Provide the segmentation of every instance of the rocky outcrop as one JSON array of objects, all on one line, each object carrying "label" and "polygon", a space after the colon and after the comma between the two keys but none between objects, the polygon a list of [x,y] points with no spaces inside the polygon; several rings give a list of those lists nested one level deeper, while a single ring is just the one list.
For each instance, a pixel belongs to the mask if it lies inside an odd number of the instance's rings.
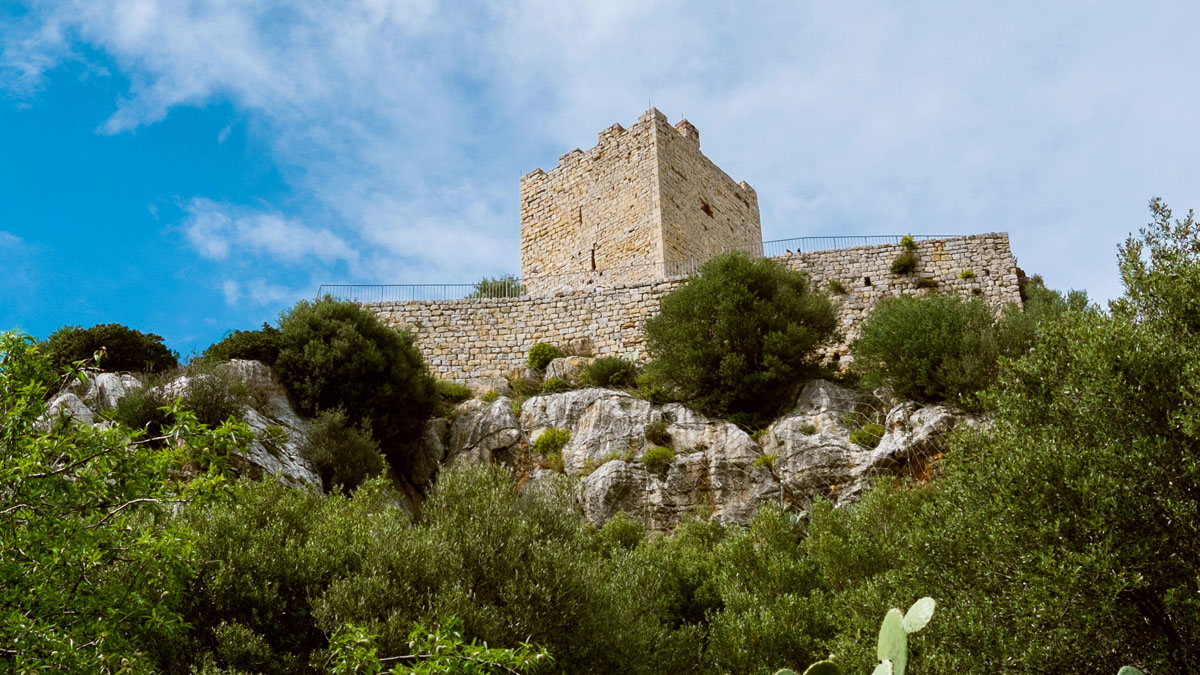
[{"label": "rocky outcrop", "polygon": [[554,359],[546,366],[544,376],[547,380],[556,378],[565,380],[569,382],[577,382],[581,373],[587,369],[595,360],[593,357],[575,356],[566,356]]},{"label": "rocky outcrop", "polygon": [[[564,474],[577,479],[576,490],[584,512],[593,522],[603,522],[620,511],[640,519],[651,529],[667,530],[691,515],[709,516],[725,522],[747,522],[760,506],[774,501],[802,508],[819,495],[840,504],[856,498],[876,473],[900,470],[909,463],[938,451],[947,433],[968,417],[953,408],[904,402],[886,411],[880,398],[825,381],[813,381],[803,388],[792,409],[755,439],[731,422],[708,418],[680,404],[657,406],[620,391],[592,388],[530,398],[523,404],[518,420],[511,412],[511,402],[503,397],[490,404],[471,400],[459,406],[447,437],[427,432],[427,450],[450,461],[488,462],[520,457],[522,449],[551,427],[569,430],[572,436],[561,451]],[[885,433],[875,448],[850,442],[851,433],[872,422],[884,422]],[[658,444],[672,448],[674,458],[652,468],[641,461],[645,451]],[[537,467],[526,477],[526,490],[551,484],[552,472]],[[440,437],[450,438],[443,450]]]},{"label": "rocky outcrop", "polygon": [[[233,453],[229,458],[230,464],[238,473],[256,478],[269,475],[286,484],[297,487],[321,487],[321,481],[308,462],[301,455],[300,449],[307,440],[307,424],[293,409],[284,390],[266,365],[255,361],[234,360],[219,366],[217,372],[231,375],[255,393],[251,405],[241,412],[240,418],[253,432],[253,438],[245,449]],[[107,424],[97,412],[112,409],[130,392],[143,386],[137,378],[127,373],[102,373],[90,373],[86,381],[75,384],[52,398],[47,407],[47,418],[65,416],[80,424]],[[183,396],[196,379],[213,375],[182,375],[158,387],[170,396]]]}]

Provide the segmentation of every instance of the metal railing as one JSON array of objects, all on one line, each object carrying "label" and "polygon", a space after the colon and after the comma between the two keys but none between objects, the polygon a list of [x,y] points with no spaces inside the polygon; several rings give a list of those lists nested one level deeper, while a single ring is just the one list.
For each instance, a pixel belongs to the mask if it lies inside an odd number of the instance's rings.
[{"label": "metal railing", "polygon": [[[365,303],[456,300],[472,298],[481,299],[500,299],[524,296],[532,285],[537,293],[552,293],[558,290],[573,289],[580,290],[601,285],[609,277],[618,276],[621,284],[638,283],[637,278],[646,281],[694,274],[711,256],[658,263],[645,263],[585,272],[542,275],[522,280],[514,275],[483,279],[475,283],[409,284],[323,284],[318,289],[317,298],[330,296],[336,299]],[[957,238],[964,235],[862,235],[858,236],[814,236],[764,241],[761,246],[735,248],[755,256],[776,257],[792,254],[870,246],[899,244],[904,236],[910,236],[916,241]]]}]

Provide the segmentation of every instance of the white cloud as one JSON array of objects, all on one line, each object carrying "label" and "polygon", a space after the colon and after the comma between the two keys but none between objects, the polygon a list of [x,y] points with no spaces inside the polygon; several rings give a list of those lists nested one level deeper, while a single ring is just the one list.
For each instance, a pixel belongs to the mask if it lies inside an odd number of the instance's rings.
[{"label": "white cloud", "polygon": [[225,260],[233,250],[244,256],[270,258],[280,262],[296,264],[312,260],[328,266],[340,260],[355,263],[358,254],[342,239],[327,229],[310,227],[271,211],[256,210],[217,203],[203,198],[194,198],[186,207],[187,217],[184,225],[188,239],[202,256],[217,260]]},{"label": "white cloud", "polygon": [[264,135],[293,194],[286,205],[226,204],[199,198],[189,204],[185,235],[202,256],[231,263],[264,258],[324,275],[334,263],[346,263],[350,281],[465,280],[518,267],[517,177],[577,146],[586,147],[613,121],[629,125],[650,101],[673,119],[687,115],[700,129],[706,154],[758,190],[767,238],[810,234],[1009,231],[1023,266],[1057,286],[1084,286],[1104,296],[1117,292],[1113,246],[1145,219],[1144,201],[1158,193],[1180,208],[1200,203],[1200,170],[1186,151],[1200,140],[1188,113],[1200,100],[1192,75],[1189,27],[1200,17],[1197,7],[1150,3],[948,5],[940,2],[742,3],[624,0],[574,4],[541,0],[473,4],[383,0],[232,3],[227,0],[78,0],[36,5],[28,18],[0,32],[6,88],[35,92],[40,74],[69,58],[79,41],[107,53],[130,85],[100,130],[115,134],[160,121],[175,107],[229,99],[248,119],[247,133]]}]

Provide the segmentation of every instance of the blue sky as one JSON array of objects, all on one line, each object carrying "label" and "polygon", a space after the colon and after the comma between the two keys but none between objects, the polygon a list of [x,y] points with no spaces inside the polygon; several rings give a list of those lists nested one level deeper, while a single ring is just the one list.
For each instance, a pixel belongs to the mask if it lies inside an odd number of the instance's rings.
[{"label": "blue sky", "polygon": [[329,2],[100,0],[0,2],[0,330],[18,326],[42,338],[60,325],[118,322],[163,335],[182,354],[200,350],[232,328],[255,328],[326,283],[466,282],[519,269],[518,177],[538,167],[549,169],[566,150],[594,145],[597,132],[617,121],[628,127],[651,102],[673,121],[685,116],[700,129],[703,151],[732,176],[757,188],[766,239],[811,235],[1008,231],[1020,266],[1058,288],[1083,288],[1102,300],[1121,293],[1113,257],[1118,243],[1149,220],[1147,200],[1160,195],[1180,213],[1200,205],[1198,4],[1178,2],[652,2],[648,0],[463,2],[364,0]]}]

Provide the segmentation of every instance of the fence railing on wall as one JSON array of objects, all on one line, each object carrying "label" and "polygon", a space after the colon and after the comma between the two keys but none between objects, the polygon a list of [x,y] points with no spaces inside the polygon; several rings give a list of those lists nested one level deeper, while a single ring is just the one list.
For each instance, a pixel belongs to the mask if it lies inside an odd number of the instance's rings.
[{"label": "fence railing on wall", "polygon": [[[695,273],[711,256],[659,263],[649,263],[585,272],[538,276],[523,280],[514,275],[489,278],[473,283],[415,284],[325,284],[318,287],[317,298],[329,296],[335,299],[366,303],[457,300],[472,298],[502,299],[523,296],[530,284],[542,289],[582,289],[603,284],[606,276],[618,276],[627,282],[632,276],[648,279],[683,276]],[[860,236],[814,236],[764,241],[760,247],[738,248],[754,256],[776,257],[797,253],[808,253],[865,246],[899,244],[904,236],[912,236],[915,241],[956,238],[964,235],[864,235]]]}]

